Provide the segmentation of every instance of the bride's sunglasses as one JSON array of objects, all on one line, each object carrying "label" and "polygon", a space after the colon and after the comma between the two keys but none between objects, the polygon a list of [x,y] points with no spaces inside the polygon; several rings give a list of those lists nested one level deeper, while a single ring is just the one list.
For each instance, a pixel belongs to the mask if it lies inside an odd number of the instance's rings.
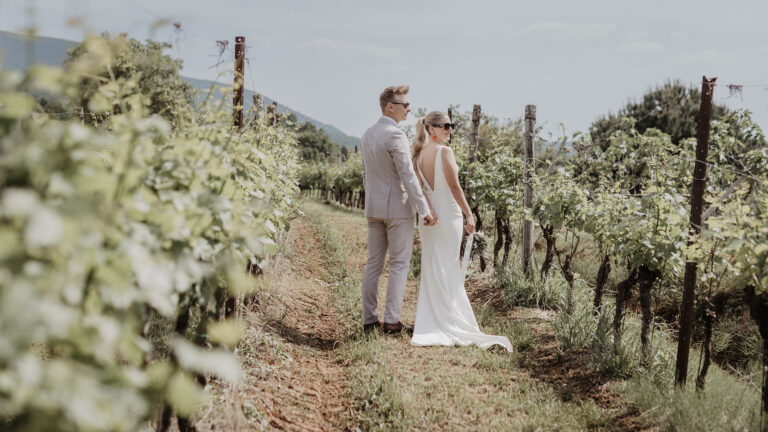
[{"label": "bride's sunglasses", "polygon": [[436,127],[440,127],[446,130],[450,129],[449,128],[453,130],[456,130],[456,124],[450,123],[446,123],[441,125],[439,124],[433,124],[432,126]]}]

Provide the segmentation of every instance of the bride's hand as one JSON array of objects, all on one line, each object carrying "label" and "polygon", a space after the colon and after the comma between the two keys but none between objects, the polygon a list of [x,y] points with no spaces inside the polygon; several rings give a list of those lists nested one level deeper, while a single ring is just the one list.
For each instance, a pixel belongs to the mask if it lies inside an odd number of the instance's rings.
[{"label": "bride's hand", "polygon": [[464,227],[465,231],[469,234],[472,234],[475,230],[475,222],[473,217],[471,216],[470,216],[466,218],[466,223]]}]

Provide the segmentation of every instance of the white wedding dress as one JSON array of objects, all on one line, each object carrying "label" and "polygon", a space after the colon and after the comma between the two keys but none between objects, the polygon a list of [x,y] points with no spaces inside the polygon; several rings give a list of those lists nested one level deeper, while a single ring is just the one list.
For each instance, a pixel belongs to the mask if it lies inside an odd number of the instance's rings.
[{"label": "white wedding dress", "polygon": [[420,287],[413,335],[411,345],[422,346],[442,345],[446,346],[475,344],[485,349],[497,343],[511,352],[513,349],[508,337],[483,334],[479,328],[464,287],[465,274],[460,265],[459,254],[463,225],[462,213],[450,190],[444,174],[441,152],[444,146],[439,146],[436,154],[434,188],[430,186],[416,163],[416,169],[424,184],[427,196],[439,220],[439,224],[432,226],[423,226],[423,219],[419,224],[422,247]]}]

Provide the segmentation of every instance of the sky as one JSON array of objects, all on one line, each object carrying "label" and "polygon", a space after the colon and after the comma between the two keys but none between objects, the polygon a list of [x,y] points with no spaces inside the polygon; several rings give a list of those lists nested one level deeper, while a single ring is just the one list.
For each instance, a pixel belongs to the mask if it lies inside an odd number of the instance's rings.
[{"label": "sky", "polygon": [[[234,36],[245,36],[247,45],[246,86],[298,111],[359,137],[380,115],[377,96],[388,85],[409,84],[412,106],[444,111],[452,103],[467,112],[479,103],[485,113],[504,119],[522,117],[526,104],[537,105],[537,123],[555,140],[564,127],[567,134],[587,130],[591,122],[670,79],[701,87],[702,76],[718,77],[714,100],[730,107],[750,109],[759,126],[768,131],[768,1],[652,0],[579,1],[423,0],[399,1],[337,0],[333,1],[259,0],[174,1],[170,0],[0,0],[0,30],[17,32],[33,25],[41,35],[81,41],[85,31],[126,32],[134,38],[167,41],[174,45],[167,53],[184,61],[184,76],[231,82]],[[744,85],[741,94],[730,94],[726,84]],[[220,61],[218,40],[230,42]],[[163,19],[167,25],[154,26]]]}]

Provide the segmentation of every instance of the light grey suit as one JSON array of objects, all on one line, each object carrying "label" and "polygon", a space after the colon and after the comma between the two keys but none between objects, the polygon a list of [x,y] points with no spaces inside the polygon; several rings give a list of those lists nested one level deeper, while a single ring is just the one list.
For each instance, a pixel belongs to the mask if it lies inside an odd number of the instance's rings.
[{"label": "light grey suit", "polygon": [[390,266],[384,319],[384,323],[397,323],[400,319],[402,305],[413,246],[414,207],[422,218],[430,214],[429,208],[413,169],[407,137],[392,118],[383,116],[364,133],[361,139],[365,196],[365,215],[368,219],[368,260],[363,273],[362,289],[363,319],[364,324],[378,322],[377,307],[378,282],[383,269],[388,248],[390,253]]}]

